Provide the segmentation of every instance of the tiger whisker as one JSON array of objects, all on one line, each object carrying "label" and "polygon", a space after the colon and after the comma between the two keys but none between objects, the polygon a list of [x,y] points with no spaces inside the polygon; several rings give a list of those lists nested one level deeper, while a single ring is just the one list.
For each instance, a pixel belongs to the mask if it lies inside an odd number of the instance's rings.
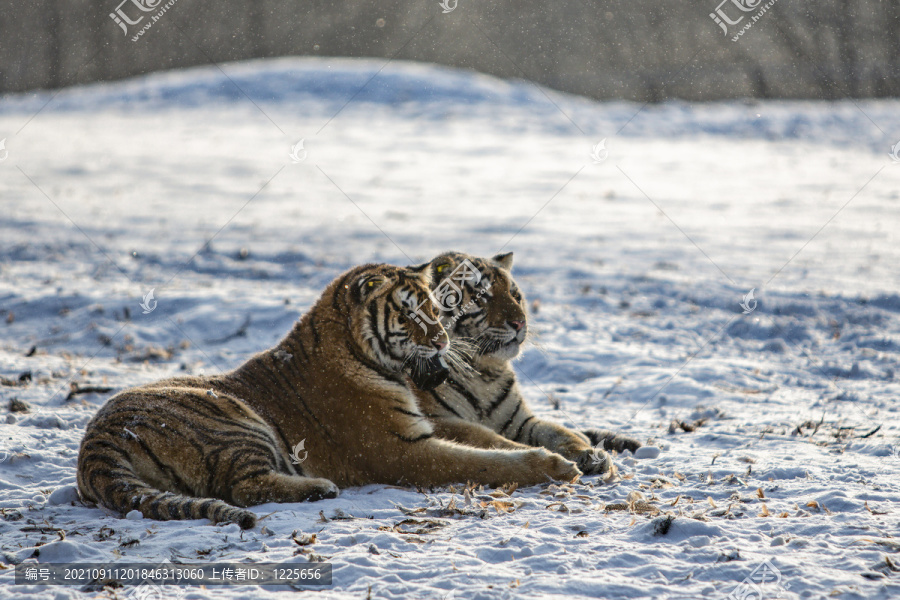
[{"label": "tiger whisker", "polygon": [[463,372],[475,373],[476,371],[469,361],[469,357],[460,353],[455,351],[451,348],[445,356],[445,358],[449,364],[457,370]]}]

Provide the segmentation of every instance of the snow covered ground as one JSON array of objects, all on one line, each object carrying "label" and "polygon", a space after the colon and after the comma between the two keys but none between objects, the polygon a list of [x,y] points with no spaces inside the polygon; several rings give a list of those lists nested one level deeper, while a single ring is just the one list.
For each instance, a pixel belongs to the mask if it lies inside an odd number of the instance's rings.
[{"label": "snow covered ground", "polygon": [[[0,99],[0,132],[9,155],[0,163],[0,376],[0,597],[84,597],[77,588],[14,585],[12,564],[24,561],[304,561],[312,554],[334,564],[334,583],[317,598],[725,598],[745,581],[758,585],[761,598],[891,598],[900,595],[898,392],[900,377],[900,167],[887,154],[900,137],[900,101],[723,103],[714,105],[601,103],[459,71],[382,61],[277,59],[159,74],[130,81]],[[658,459],[617,458],[621,479],[515,490],[509,498],[485,488],[466,507],[461,488],[418,490],[376,486],[344,490],[335,501],[255,507],[265,527],[240,533],[235,525],[129,520],[73,502],[77,448],[86,422],[112,392],[169,375],[224,371],[281,338],[334,275],[361,261],[418,262],[448,248],[484,255],[513,249],[519,283],[532,302],[533,343],[515,365],[535,411],[572,427],[611,427],[663,449]],[[295,591],[168,587],[172,599],[282,597]],[[90,593],[100,597],[135,597],[135,588]],[[146,315],[139,304],[152,288],[157,307]],[[291,537],[316,533],[316,544],[301,547]]]}]

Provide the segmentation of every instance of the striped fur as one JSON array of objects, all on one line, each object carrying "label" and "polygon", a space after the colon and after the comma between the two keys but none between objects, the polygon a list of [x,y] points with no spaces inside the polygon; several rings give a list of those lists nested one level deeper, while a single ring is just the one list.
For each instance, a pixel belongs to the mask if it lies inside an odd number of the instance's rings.
[{"label": "striped fur", "polygon": [[[512,482],[531,484],[550,479],[570,479],[579,473],[574,464],[541,449],[506,451],[478,449],[435,438],[431,423],[420,413],[413,394],[413,380],[421,387],[439,383],[440,358],[447,350],[447,335],[428,299],[429,268],[407,269],[386,265],[366,265],[349,270],[330,284],[319,299],[277,346],[254,356],[236,370],[219,376],[175,378],[123,391],[109,400],[88,424],[78,458],[78,488],[84,500],[121,512],[137,509],[146,517],[160,520],[206,518],[252,527],[256,519],[245,507],[268,502],[293,502],[335,497],[339,487],[377,483],[430,486],[468,480],[493,485]],[[303,461],[295,465],[290,452],[302,441],[305,449],[293,455]],[[415,310],[420,322],[410,320]]]},{"label": "striped fur", "polygon": [[[607,431],[592,430],[582,433],[536,417],[523,398],[510,360],[517,356],[527,334],[526,302],[511,275],[512,252],[486,259],[453,252],[440,255],[431,261],[433,286],[436,290],[436,300],[443,313],[442,319],[455,347],[468,347],[468,360],[451,362],[449,376],[443,384],[430,391],[420,390],[417,395],[421,409],[431,421],[438,436],[479,447],[518,449],[537,446],[545,448],[575,462],[584,474],[606,473],[613,464],[605,450],[635,449],[641,445],[636,441]],[[455,284],[462,292],[451,295],[452,302],[443,302],[444,293],[439,291],[465,261],[474,266],[481,275]]]}]

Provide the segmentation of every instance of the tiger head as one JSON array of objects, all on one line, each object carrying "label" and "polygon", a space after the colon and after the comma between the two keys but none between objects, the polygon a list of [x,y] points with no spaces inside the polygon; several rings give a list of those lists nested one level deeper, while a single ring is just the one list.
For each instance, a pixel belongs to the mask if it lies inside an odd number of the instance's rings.
[{"label": "tiger head", "polygon": [[449,252],[440,255],[430,261],[432,280],[432,294],[442,314],[442,321],[454,343],[461,347],[468,345],[475,357],[486,357],[504,360],[509,360],[517,356],[527,334],[527,321],[524,298],[510,273],[514,253],[499,254],[489,259],[481,258],[461,253]]},{"label": "tiger head", "polygon": [[419,388],[432,389],[447,379],[448,368],[444,358],[449,349],[450,340],[440,321],[440,316],[429,298],[430,272],[428,266],[405,268],[388,265],[364,265],[353,270],[344,278],[345,298],[354,309],[350,311],[349,326],[358,347],[366,358],[394,372],[402,372],[408,375]]}]

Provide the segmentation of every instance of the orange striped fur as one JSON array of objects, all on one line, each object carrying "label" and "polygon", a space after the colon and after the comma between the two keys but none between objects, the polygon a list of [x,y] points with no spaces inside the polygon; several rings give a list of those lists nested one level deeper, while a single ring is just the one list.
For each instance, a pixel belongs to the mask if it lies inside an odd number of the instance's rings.
[{"label": "orange striped fur", "polygon": [[268,502],[294,502],[336,497],[339,488],[374,483],[427,486],[469,481],[491,485],[516,482],[524,486],[554,479],[571,479],[579,474],[574,464],[541,448],[490,451],[435,437],[432,423],[419,411],[414,391],[440,384],[447,372],[440,359],[447,351],[448,338],[428,297],[430,268],[404,268],[387,265],[363,265],[340,275],[278,345],[258,354],[233,371],[218,376],[174,378],[126,390],[112,397],[88,424],[78,458],[78,486],[83,499],[122,513],[137,509],[146,517],[163,520],[207,518],[251,528],[257,520],[245,507]]}]

